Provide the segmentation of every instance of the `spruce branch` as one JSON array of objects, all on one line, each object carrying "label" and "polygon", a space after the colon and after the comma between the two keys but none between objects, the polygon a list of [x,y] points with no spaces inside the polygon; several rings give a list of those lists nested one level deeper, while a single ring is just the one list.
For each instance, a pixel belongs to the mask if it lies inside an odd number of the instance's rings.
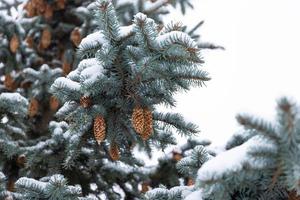
[{"label": "spruce branch", "polygon": [[279,141],[279,137],[277,135],[276,131],[271,123],[265,121],[261,119],[255,118],[249,115],[244,114],[242,115],[240,114],[236,116],[237,121],[247,129],[254,129],[258,131],[260,133],[268,137],[275,142],[277,142]]},{"label": "spruce branch", "polygon": [[153,119],[159,123],[158,126],[161,126],[167,128],[171,128],[171,127],[175,128],[177,132],[183,135],[193,135],[199,132],[198,127],[194,124],[190,123],[186,123],[181,115],[177,113],[161,113],[155,112],[153,115]]}]

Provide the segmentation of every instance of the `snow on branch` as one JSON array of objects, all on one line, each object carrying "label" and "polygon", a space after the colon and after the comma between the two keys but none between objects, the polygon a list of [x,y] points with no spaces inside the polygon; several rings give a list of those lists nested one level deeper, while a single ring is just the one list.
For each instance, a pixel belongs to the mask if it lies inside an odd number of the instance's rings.
[{"label": "snow on branch", "polygon": [[198,180],[199,184],[208,182],[209,183],[214,182],[223,177],[230,174],[230,173],[237,172],[243,169],[243,166],[247,165],[253,168],[259,169],[264,167],[264,163],[259,162],[249,155],[250,150],[254,147],[258,148],[259,147],[265,147],[276,150],[274,144],[268,142],[267,140],[263,139],[259,136],[255,136],[247,141],[247,142],[241,145],[227,151],[223,152],[219,154],[214,158],[210,160],[203,164],[203,166],[199,169],[198,174]]}]

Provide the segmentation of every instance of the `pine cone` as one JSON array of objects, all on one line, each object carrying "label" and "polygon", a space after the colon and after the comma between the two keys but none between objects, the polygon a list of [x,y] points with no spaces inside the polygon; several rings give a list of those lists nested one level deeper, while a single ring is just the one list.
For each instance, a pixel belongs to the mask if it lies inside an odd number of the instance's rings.
[{"label": "pine cone", "polygon": [[147,140],[151,135],[153,131],[153,118],[151,110],[150,110],[147,108],[145,108],[144,111],[145,124],[144,125],[144,130],[141,134],[141,136],[143,140]]},{"label": "pine cone", "polygon": [[24,9],[26,10],[28,18],[29,17],[34,17],[36,15],[36,11],[35,6],[32,1],[29,1],[25,4]]},{"label": "pine cone", "polygon": [[142,186],[141,192],[144,193],[145,193],[150,190],[150,186],[149,183],[145,182],[144,183],[143,181]]},{"label": "pine cone", "polygon": [[175,152],[173,152],[173,158],[172,156],[173,160],[174,160],[178,162],[179,161],[182,159],[182,154]]},{"label": "pine cone", "polygon": [[25,40],[25,41],[27,44],[29,48],[33,48],[34,44],[34,41],[32,36],[27,36]]},{"label": "pine cone", "polygon": [[101,117],[100,115],[96,117],[94,121],[94,127],[93,125],[94,134],[95,138],[99,145],[105,138],[106,134],[106,127],[105,120],[102,115]]},{"label": "pine cone", "polygon": [[9,178],[7,182],[7,183],[6,187],[8,191],[13,192],[15,191],[15,183],[14,179],[10,178]]},{"label": "pine cone", "polygon": [[33,82],[28,81],[25,81],[21,82],[21,83],[20,87],[24,89],[27,89],[31,87],[32,83]]},{"label": "pine cone", "polygon": [[40,42],[40,46],[43,50],[44,49],[48,48],[51,43],[51,33],[49,29],[47,28],[45,28],[42,33]]},{"label": "pine cone", "polygon": [[80,99],[80,104],[83,108],[87,108],[91,106],[92,102],[90,97],[88,96],[82,96]]},{"label": "pine cone", "polygon": [[74,45],[77,46],[80,44],[82,37],[81,39],[81,34],[79,28],[74,28],[74,29],[71,33],[70,38]]},{"label": "pine cone", "polygon": [[58,9],[64,9],[65,7],[65,1],[67,0],[56,0],[56,4]]},{"label": "pine cone", "polygon": [[191,186],[195,184],[194,180],[192,178],[188,178],[187,182],[187,186]]},{"label": "pine cone", "polygon": [[71,70],[71,64],[69,63],[65,60],[63,62],[62,70],[63,68],[63,73],[65,76],[69,74]]},{"label": "pine cone", "polygon": [[144,112],[142,107],[136,106],[133,111],[132,118],[132,124],[136,132],[140,134],[141,133],[143,132],[144,126]]},{"label": "pine cone", "polygon": [[58,109],[59,105],[59,101],[55,96],[51,96],[49,102],[50,109],[53,111],[56,111]]},{"label": "pine cone", "polygon": [[42,0],[31,0],[32,3],[36,6],[38,6],[40,1],[44,1]]},{"label": "pine cone", "polygon": [[29,107],[28,110],[28,115],[31,117],[35,117],[33,116],[37,115],[39,107],[39,103],[37,99],[36,98],[32,98],[30,101]]},{"label": "pine cone", "polygon": [[119,160],[120,156],[119,147],[116,145],[118,144],[112,143],[109,150],[109,154],[110,156],[113,161]]},{"label": "pine cone", "polygon": [[289,195],[288,200],[300,200],[300,196],[296,194],[298,193],[295,191],[291,191],[289,192],[288,193],[288,197]]},{"label": "pine cone", "polygon": [[153,121],[152,112],[147,108],[143,108],[139,106],[136,106],[133,111],[132,118],[132,123],[133,127],[138,134],[140,134],[143,140],[147,140],[149,138],[153,131]]},{"label": "pine cone", "polygon": [[7,90],[13,91],[17,88],[17,84],[16,83],[10,74],[6,74],[5,77],[4,81],[4,85]]},{"label": "pine cone", "polygon": [[16,52],[19,47],[19,40],[16,34],[14,34],[10,41],[10,49],[12,53],[16,53]]},{"label": "pine cone", "polygon": [[53,16],[53,9],[51,5],[47,4],[46,7],[44,14],[44,16],[46,20],[50,20]]},{"label": "pine cone", "polygon": [[41,15],[45,12],[47,5],[46,1],[42,0],[35,0],[33,1],[37,3],[34,3],[35,6],[37,10],[37,12],[40,16]]}]

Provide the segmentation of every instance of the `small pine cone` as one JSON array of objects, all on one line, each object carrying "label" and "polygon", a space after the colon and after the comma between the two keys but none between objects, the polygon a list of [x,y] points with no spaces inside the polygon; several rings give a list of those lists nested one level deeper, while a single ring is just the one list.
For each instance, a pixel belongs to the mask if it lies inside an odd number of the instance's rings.
[{"label": "small pine cone", "polygon": [[83,108],[87,108],[91,106],[92,102],[91,98],[88,96],[82,96],[80,99],[80,104]]},{"label": "small pine cone", "polygon": [[103,141],[104,141],[106,134],[106,125],[105,120],[102,115],[101,117],[100,114],[98,117],[97,115],[94,121],[94,124],[93,129],[95,138],[98,144],[99,144]]},{"label": "small pine cone", "polygon": [[24,8],[26,11],[28,17],[34,17],[36,15],[36,11],[35,6],[32,1],[28,1],[25,5]]},{"label": "small pine cone", "polygon": [[118,145],[114,143],[112,143],[109,149],[109,154],[112,160],[115,161],[120,159],[120,154]]},{"label": "small pine cone", "polygon": [[6,187],[8,191],[13,192],[15,191],[15,182],[13,178],[9,178],[7,182],[7,183]]},{"label": "small pine cone", "polygon": [[69,74],[72,69],[71,70],[71,65],[72,64],[68,63],[64,58],[62,68],[63,69],[63,73],[65,76]]},{"label": "small pine cone", "polygon": [[42,0],[38,0],[40,1],[37,1],[36,6],[38,14],[41,15],[46,11],[47,4],[46,1]]},{"label": "small pine cone", "polygon": [[23,81],[20,86],[21,88],[26,89],[30,88],[32,84],[32,82],[28,81]]},{"label": "small pine cone", "polygon": [[51,5],[47,4],[46,7],[44,14],[44,16],[46,20],[50,20],[53,16],[53,9]]},{"label": "small pine cone", "polygon": [[150,186],[149,183],[145,182],[143,182],[141,186],[142,186],[141,191],[143,193],[145,193],[150,190]]},{"label": "small pine cone", "polygon": [[19,40],[16,34],[14,34],[10,41],[10,49],[12,53],[16,53],[16,52],[19,47],[19,43],[20,45]]},{"label": "small pine cone", "polygon": [[81,35],[79,28],[74,28],[74,29],[71,33],[70,38],[74,45],[77,46],[80,44],[82,38]]},{"label": "small pine cone", "polygon": [[51,33],[49,29],[47,28],[45,28],[42,33],[40,43],[40,47],[43,49],[45,49],[49,47],[51,43]]},{"label": "small pine cone", "polygon": [[137,133],[141,134],[143,132],[144,128],[144,111],[142,107],[138,106],[137,106],[133,109],[132,118],[132,123],[133,127]]},{"label": "small pine cone", "polygon": [[49,102],[50,109],[53,111],[56,111],[58,109],[59,105],[59,101],[55,96],[51,96]]},{"label": "small pine cone", "polygon": [[65,1],[67,0],[56,0],[56,4],[58,9],[64,9],[65,7]]},{"label": "small pine cone", "polygon": [[151,135],[153,131],[153,119],[151,110],[150,110],[147,108],[143,108],[139,106],[136,106],[133,111],[132,118],[132,124],[136,132],[141,135],[141,136],[143,140],[147,140]]},{"label": "small pine cone", "polygon": [[175,152],[173,152],[173,158],[172,156],[173,160],[174,160],[178,162],[179,161],[182,159],[182,154]]},{"label": "small pine cone", "polygon": [[144,120],[145,118],[144,126],[144,130],[141,134],[141,136],[143,140],[147,140],[151,135],[153,131],[153,118],[151,110],[150,110],[147,108],[145,108],[144,111]]},{"label": "small pine cone", "polygon": [[37,99],[36,98],[32,98],[30,101],[30,102],[28,110],[28,115],[31,117],[33,117],[37,115],[39,107],[39,103]]},{"label": "small pine cone", "polygon": [[192,178],[188,178],[187,182],[187,186],[191,186],[195,184],[194,180]]},{"label": "small pine cone", "polygon": [[31,1],[34,5],[38,6],[44,1],[42,0],[31,0]]},{"label": "small pine cone", "polygon": [[27,44],[29,48],[33,48],[34,44],[34,41],[32,36],[27,36],[25,40],[25,41]]},{"label": "small pine cone", "polygon": [[10,74],[6,74],[5,77],[4,81],[4,85],[7,90],[13,91],[17,88],[17,84],[16,83]]},{"label": "small pine cone", "polygon": [[289,191],[288,194],[288,200],[300,200],[300,196],[296,194],[298,193],[295,191]]}]

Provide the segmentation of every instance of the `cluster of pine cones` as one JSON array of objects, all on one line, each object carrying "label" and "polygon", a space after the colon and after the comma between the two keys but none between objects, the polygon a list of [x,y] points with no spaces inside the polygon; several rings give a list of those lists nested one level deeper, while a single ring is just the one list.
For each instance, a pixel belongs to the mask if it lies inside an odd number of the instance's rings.
[{"label": "cluster of pine cones", "polygon": [[[151,110],[147,108],[143,108],[139,106],[137,106],[133,109],[132,118],[131,116],[132,125],[134,129],[141,137],[144,141],[148,139],[151,135],[153,131],[153,118]],[[100,115],[98,115],[94,120],[94,124],[93,129],[95,138],[98,143],[99,144],[105,140],[106,134],[106,125],[104,117]],[[112,143],[109,150],[110,157],[114,160],[118,160],[120,157],[119,148],[117,144],[116,143]]]}]

